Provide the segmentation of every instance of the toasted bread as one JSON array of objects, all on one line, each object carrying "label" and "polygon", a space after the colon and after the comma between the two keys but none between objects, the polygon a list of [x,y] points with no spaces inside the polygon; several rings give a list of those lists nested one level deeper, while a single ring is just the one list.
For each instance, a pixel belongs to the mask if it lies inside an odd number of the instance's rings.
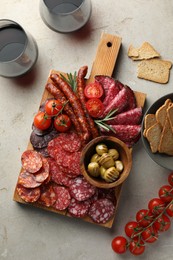
[{"label": "toasted bread", "polygon": [[155,114],[147,114],[144,119],[144,127],[143,136],[146,136],[146,132],[150,127],[156,123],[156,119]]},{"label": "toasted bread", "polygon": [[163,128],[163,126],[164,126],[167,115],[167,108],[168,108],[170,104],[172,104],[171,100],[169,99],[167,99],[161,107],[157,110],[155,116],[156,114],[156,118],[157,122],[159,122]]},{"label": "toasted bread", "polygon": [[144,42],[140,48],[138,50],[138,56],[133,56],[132,59],[135,60],[145,60],[153,58],[160,57],[160,55],[153,47],[150,43],[146,42]]},{"label": "toasted bread", "polygon": [[150,145],[150,146],[152,153],[156,153],[158,150],[158,148],[162,132],[162,128],[159,123],[156,122],[156,123],[149,128],[146,132],[146,137]]},{"label": "toasted bread", "polygon": [[166,120],[161,136],[160,142],[158,147],[158,151],[161,153],[167,154],[169,155],[173,155],[173,133],[167,116]]},{"label": "toasted bread", "polygon": [[173,102],[167,109],[167,113],[168,119],[173,133]]}]

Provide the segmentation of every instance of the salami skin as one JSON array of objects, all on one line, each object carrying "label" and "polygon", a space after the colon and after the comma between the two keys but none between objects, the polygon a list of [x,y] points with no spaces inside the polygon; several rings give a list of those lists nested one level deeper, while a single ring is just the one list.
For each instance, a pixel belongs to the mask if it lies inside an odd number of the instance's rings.
[{"label": "salami skin", "polygon": [[93,186],[89,183],[82,177],[76,177],[70,186],[69,189],[70,195],[74,198],[79,201],[83,201],[88,199],[92,197],[95,193],[96,191],[96,187]]},{"label": "salami skin", "polygon": [[55,204],[53,206],[55,209],[60,210],[65,210],[69,205],[71,201],[71,197],[67,188],[59,186],[54,186],[53,188],[57,197]]},{"label": "salami skin", "polygon": [[21,157],[21,161],[23,169],[24,169],[29,172],[31,173],[35,173],[35,172],[39,171],[42,166],[42,159],[40,154],[33,150],[27,150],[25,151],[24,151]]},{"label": "salami skin", "polygon": [[78,121],[82,130],[83,134],[83,141],[87,143],[90,139],[90,136],[88,124],[83,110],[79,99],[78,98],[72,90],[70,86],[57,74],[51,74],[50,77],[52,80],[56,85],[64,94],[69,101],[72,107],[74,112],[78,119]]},{"label": "salami skin", "polygon": [[78,218],[82,218],[86,216],[87,216],[90,206],[90,202],[89,200],[83,201],[78,201],[73,198],[72,198],[69,206],[68,207],[68,213],[72,216]]},{"label": "salami skin", "polygon": [[109,199],[105,198],[104,199],[100,199],[94,202],[91,206],[89,210],[88,214],[94,222],[98,223],[99,224],[105,224],[113,215],[115,210],[115,206],[113,204]]},{"label": "salami skin", "polygon": [[82,107],[86,117],[88,124],[90,132],[91,132],[92,138],[95,138],[99,136],[99,133],[97,127],[96,127],[93,119],[89,115],[85,105],[86,101],[84,93],[84,89],[86,85],[85,82],[85,77],[87,73],[88,69],[88,67],[86,66],[84,66],[79,69],[77,77],[77,94],[81,103]]},{"label": "salami skin", "polygon": [[37,201],[39,199],[40,195],[40,189],[39,187],[31,189],[30,188],[26,188],[18,184],[16,190],[18,194],[21,198],[23,200],[28,203],[33,203]]}]

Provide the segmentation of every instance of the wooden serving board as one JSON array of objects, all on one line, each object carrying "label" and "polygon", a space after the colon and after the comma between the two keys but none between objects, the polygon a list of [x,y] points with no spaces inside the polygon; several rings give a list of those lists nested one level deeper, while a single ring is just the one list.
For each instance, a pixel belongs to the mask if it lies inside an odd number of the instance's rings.
[{"label": "wooden serving board", "polygon": [[[112,76],[113,71],[116,63],[122,40],[120,37],[114,35],[103,33],[102,33],[100,41],[96,52],[96,56],[92,66],[91,72],[89,78],[87,79],[87,83],[94,81],[94,76],[97,75],[103,75]],[[27,203],[21,199],[17,192],[16,191],[16,187],[15,189],[13,199],[15,201],[24,204],[26,204],[40,208],[63,215],[65,215],[71,217],[68,213],[67,210],[61,211],[56,210],[52,208],[45,207],[37,203]],[[122,185],[121,185],[115,188],[115,194],[117,202],[115,206],[116,208],[113,218],[105,224],[99,224],[99,225],[104,227],[111,228],[113,224],[118,206],[119,202]],[[143,107],[145,102],[146,96],[146,94],[138,92],[135,92],[135,94],[137,102],[137,106],[139,106]],[[50,93],[45,89],[42,96],[40,103],[44,102],[47,98],[52,97]],[[88,217],[86,217],[82,220],[96,224]],[[33,148],[30,142],[29,143],[26,149],[33,149]],[[61,73],[59,72],[54,70],[53,70],[49,73]],[[45,85],[50,81],[49,76]],[[64,73],[60,72],[63,74],[66,74]]]}]

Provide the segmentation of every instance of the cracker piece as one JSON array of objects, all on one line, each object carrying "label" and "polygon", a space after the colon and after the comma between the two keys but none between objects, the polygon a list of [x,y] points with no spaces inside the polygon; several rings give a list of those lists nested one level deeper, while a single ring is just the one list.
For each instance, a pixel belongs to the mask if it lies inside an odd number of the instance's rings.
[{"label": "cracker piece", "polygon": [[159,145],[162,132],[162,128],[159,123],[156,122],[156,123],[149,128],[146,132],[146,137],[150,145],[150,146],[152,153],[156,153],[158,151],[158,147]]},{"label": "cracker piece", "polygon": [[161,153],[167,154],[169,155],[173,155],[173,135],[170,124],[168,118],[166,118],[166,120],[161,136],[160,142],[158,147],[158,151]]},{"label": "cracker piece", "polygon": [[128,57],[138,57],[139,56],[138,49],[139,48],[134,48],[133,45],[130,45],[128,51]]},{"label": "cracker piece", "polygon": [[168,119],[173,133],[173,102],[167,109],[167,113]]},{"label": "cracker piece", "polygon": [[147,114],[144,119],[144,127],[143,136],[146,137],[146,131],[153,125],[157,122],[156,119],[155,114]]},{"label": "cracker piece", "polygon": [[134,55],[133,60],[147,60],[153,58],[160,57],[160,55],[154,48],[150,43],[146,42],[144,42],[140,48],[138,50],[138,55],[136,58]]},{"label": "cracker piece", "polygon": [[163,84],[167,83],[169,81],[169,77],[171,66],[172,68],[172,64],[170,61],[162,60],[154,58],[155,59],[145,60],[141,61],[138,65],[137,75],[139,79],[140,78],[155,82]]},{"label": "cracker piece", "polygon": [[167,109],[172,102],[170,99],[167,99],[162,106],[158,109],[157,110],[155,114],[157,122],[161,124],[161,125],[163,128],[167,117]]}]

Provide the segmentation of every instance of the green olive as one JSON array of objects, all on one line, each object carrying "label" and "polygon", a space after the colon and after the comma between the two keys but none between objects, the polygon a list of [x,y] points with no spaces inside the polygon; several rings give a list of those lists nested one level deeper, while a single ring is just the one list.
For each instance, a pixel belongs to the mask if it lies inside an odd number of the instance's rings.
[{"label": "green olive", "polygon": [[104,143],[101,143],[96,146],[96,151],[98,155],[101,155],[108,152],[108,148],[107,147]]},{"label": "green olive", "polygon": [[96,162],[92,162],[88,164],[88,171],[90,175],[94,177],[98,177],[100,175],[99,168],[100,168],[98,163]]},{"label": "green olive", "polygon": [[102,179],[104,179],[104,175],[106,171],[106,170],[102,165],[99,169],[100,175]]},{"label": "green olive", "polygon": [[120,174],[118,170],[114,167],[110,167],[109,170],[108,168],[104,174],[104,178],[106,182],[113,182],[118,179],[118,178]]},{"label": "green olive", "polygon": [[100,157],[97,153],[95,154],[91,157],[90,163],[91,162],[98,162],[98,161]]},{"label": "green olive", "polygon": [[124,167],[123,163],[121,162],[123,161],[117,160],[115,162],[115,166],[118,171],[121,172],[123,171]]},{"label": "green olive", "polygon": [[112,159],[117,160],[119,157],[119,152],[115,149],[109,149],[108,151],[108,155],[109,154],[114,158]]},{"label": "green olive", "polygon": [[99,164],[105,168],[106,168],[106,169],[111,167],[114,166],[114,161],[112,157],[112,155],[111,157],[108,153],[104,153],[100,158],[98,161]]}]

